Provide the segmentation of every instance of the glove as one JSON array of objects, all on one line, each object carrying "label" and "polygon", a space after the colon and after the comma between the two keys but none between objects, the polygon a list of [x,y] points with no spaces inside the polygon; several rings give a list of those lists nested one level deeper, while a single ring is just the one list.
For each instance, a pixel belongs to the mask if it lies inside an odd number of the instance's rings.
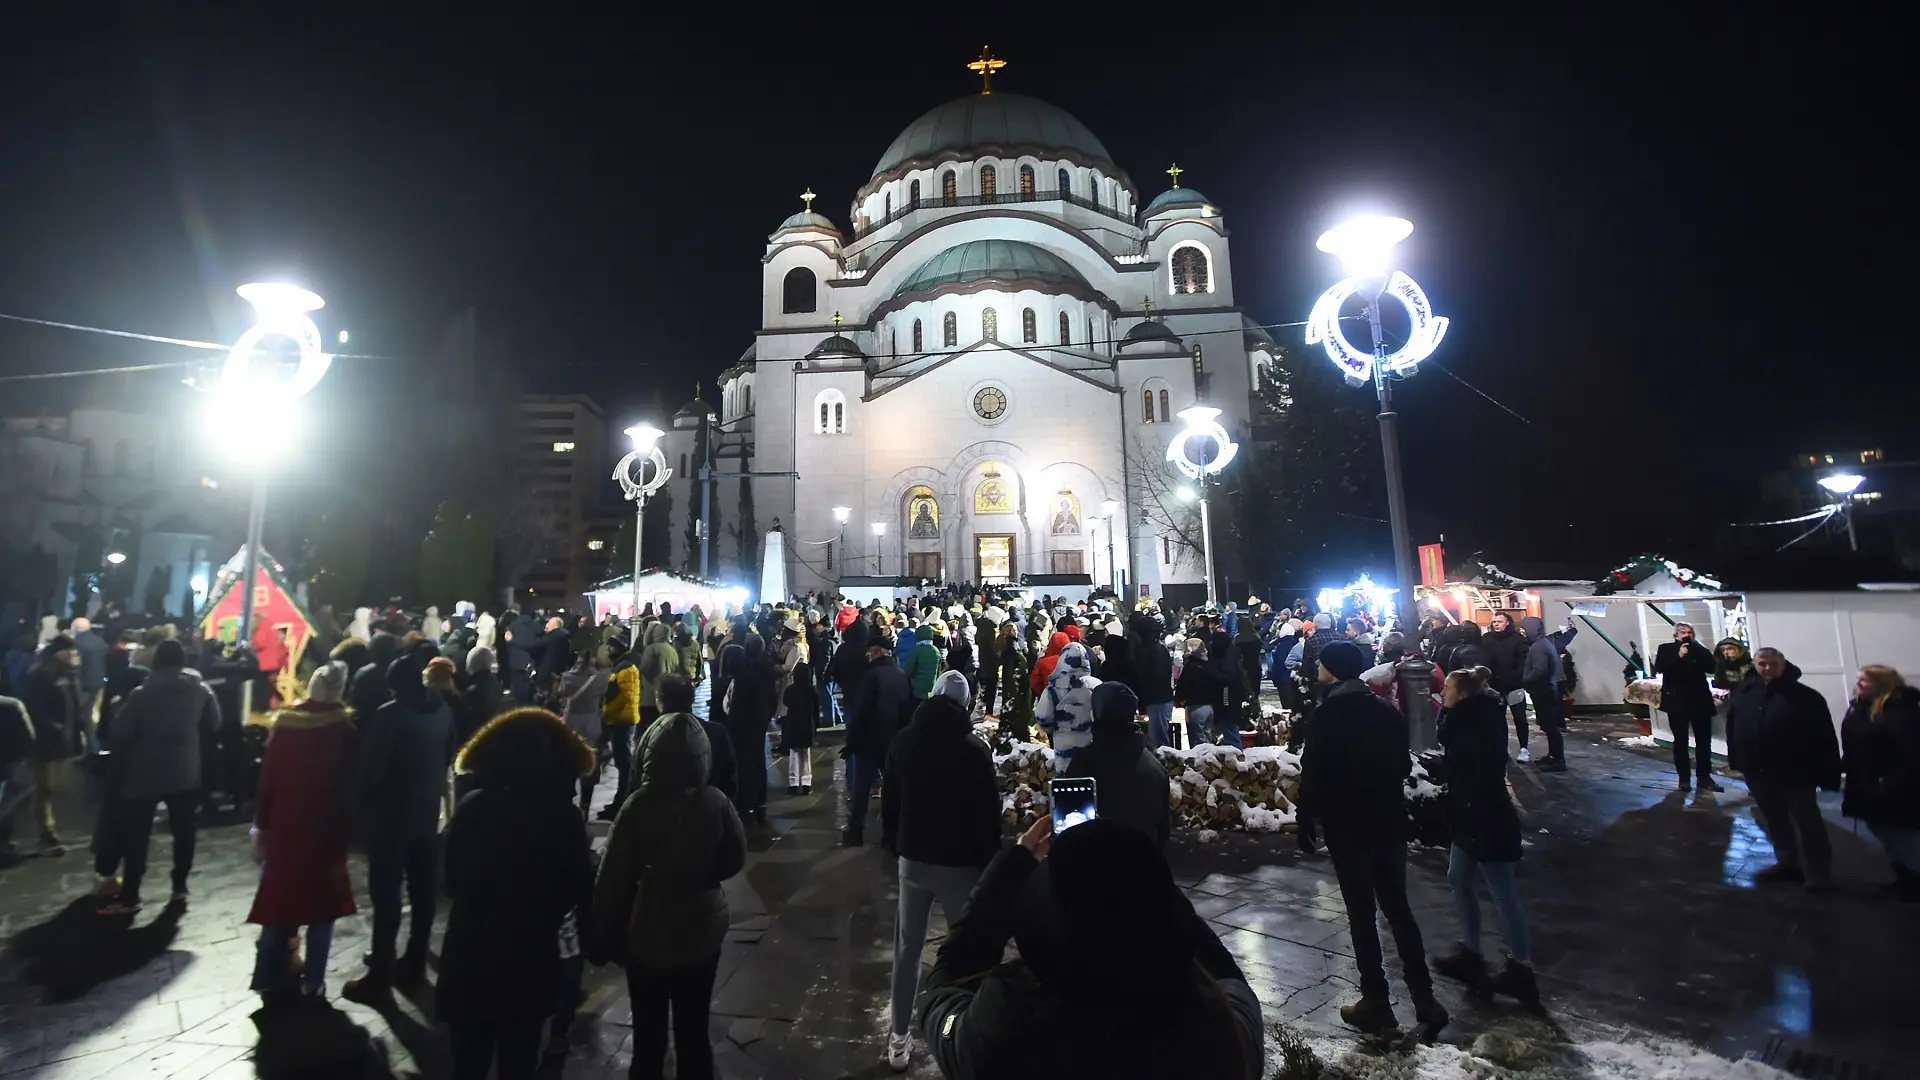
[{"label": "glove", "polygon": [[839,757],[843,760],[850,760],[853,752],[851,746],[843,745],[838,752]]}]

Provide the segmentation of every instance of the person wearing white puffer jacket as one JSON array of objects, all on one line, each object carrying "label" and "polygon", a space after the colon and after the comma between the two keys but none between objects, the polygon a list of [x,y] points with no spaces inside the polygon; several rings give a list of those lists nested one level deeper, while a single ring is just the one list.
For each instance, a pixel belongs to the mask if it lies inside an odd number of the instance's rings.
[{"label": "person wearing white puffer jacket", "polygon": [[1085,646],[1075,642],[1062,648],[1055,667],[1035,702],[1034,716],[1044,730],[1048,732],[1054,752],[1055,776],[1065,775],[1071,766],[1073,755],[1092,741],[1093,707],[1093,690],[1102,682],[1091,674],[1089,653]]}]

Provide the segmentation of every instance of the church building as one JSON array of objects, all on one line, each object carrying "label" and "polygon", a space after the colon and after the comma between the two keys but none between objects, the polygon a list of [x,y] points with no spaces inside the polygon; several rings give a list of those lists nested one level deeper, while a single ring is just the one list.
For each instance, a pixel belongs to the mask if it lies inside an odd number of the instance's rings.
[{"label": "church building", "polygon": [[978,92],[936,107],[913,122],[890,144],[853,198],[846,228],[811,208],[816,195],[771,233],[763,258],[761,326],[743,356],[721,376],[719,401],[695,400],[677,414],[662,445],[672,469],[674,562],[698,568],[700,435],[706,422],[717,481],[709,494],[711,576],[759,581],[757,539],[779,523],[790,590],[829,589],[842,577],[877,576],[1016,583],[1023,575],[1082,574],[1135,594],[1203,584],[1197,513],[1175,494],[1182,481],[1164,460],[1185,408],[1208,404],[1235,439],[1245,441],[1253,389],[1277,350],[1236,304],[1226,221],[1221,210],[1169,168],[1172,186],[1147,200],[1095,134],[1061,108],[995,86],[1000,61],[982,53]]}]

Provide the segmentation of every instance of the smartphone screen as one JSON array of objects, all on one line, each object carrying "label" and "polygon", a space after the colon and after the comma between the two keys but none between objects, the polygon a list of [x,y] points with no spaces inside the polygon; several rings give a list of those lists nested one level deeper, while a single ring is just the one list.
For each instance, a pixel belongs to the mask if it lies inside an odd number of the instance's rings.
[{"label": "smartphone screen", "polygon": [[1049,791],[1054,832],[1060,833],[1097,817],[1095,779],[1090,778],[1056,778],[1050,782]]}]

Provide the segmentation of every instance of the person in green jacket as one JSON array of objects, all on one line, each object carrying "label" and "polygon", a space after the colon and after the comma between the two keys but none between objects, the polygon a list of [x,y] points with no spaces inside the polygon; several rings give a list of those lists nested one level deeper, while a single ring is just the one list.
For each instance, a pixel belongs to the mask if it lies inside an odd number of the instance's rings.
[{"label": "person in green jacket", "polygon": [[909,680],[913,701],[924,701],[931,695],[933,687],[944,666],[943,650],[933,643],[934,631],[931,625],[923,624],[914,631],[916,643],[910,651],[903,667]]}]

